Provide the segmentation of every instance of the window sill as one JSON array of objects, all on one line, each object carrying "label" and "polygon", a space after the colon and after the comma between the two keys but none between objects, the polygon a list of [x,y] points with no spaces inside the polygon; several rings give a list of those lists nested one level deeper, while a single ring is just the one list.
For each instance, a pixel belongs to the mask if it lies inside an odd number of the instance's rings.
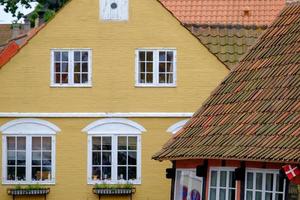
[{"label": "window sill", "polygon": [[166,85],[160,84],[162,85],[147,84],[136,84],[135,87],[138,88],[175,88],[178,86],[175,84],[170,84]]},{"label": "window sill", "polygon": [[62,85],[54,84],[49,86],[52,88],[92,88],[92,85],[91,84],[79,85]]},{"label": "window sill", "polygon": [[[104,184],[112,185],[123,184],[117,181],[105,181],[107,182],[101,181],[88,181],[87,185],[88,184],[89,185],[102,184],[106,183]],[[141,180],[136,180],[134,181],[130,181],[128,182],[134,185],[141,185]],[[127,182],[128,181],[123,182],[126,184]]]},{"label": "window sill", "polygon": [[55,185],[55,181],[47,182],[38,182],[22,181],[2,181],[2,185],[37,185],[35,184],[44,185]]}]

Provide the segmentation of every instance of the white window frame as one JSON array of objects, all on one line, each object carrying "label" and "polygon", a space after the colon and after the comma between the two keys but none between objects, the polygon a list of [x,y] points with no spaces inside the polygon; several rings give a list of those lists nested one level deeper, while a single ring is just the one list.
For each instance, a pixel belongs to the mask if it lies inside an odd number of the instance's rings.
[{"label": "white window frame", "polygon": [[[124,181],[129,182],[133,184],[141,184],[141,145],[142,147],[141,140],[141,133],[146,131],[142,126],[137,123],[127,119],[123,119],[113,118],[115,119],[107,118],[109,119],[104,119],[96,121],[85,127],[82,131],[88,133],[88,139],[87,160],[88,158],[87,167],[87,184],[99,184],[103,183],[110,184],[116,184],[125,183],[121,180],[117,180],[117,170],[118,152],[117,147],[118,145],[117,140],[118,136],[133,136],[137,137],[137,180]],[[108,137],[108,136],[112,137],[112,166],[111,164],[112,169],[111,180],[93,180],[92,175],[92,137],[98,137],[96,136]]]},{"label": "white window frame", "polygon": [[[219,194],[221,186],[220,188],[219,184],[220,186],[220,172],[223,171],[227,171],[227,175],[226,185],[230,186],[229,185],[229,174],[228,172],[235,172],[235,169],[237,168],[231,167],[211,167],[209,171],[209,177],[208,199],[210,199],[211,179],[211,172],[213,171],[217,171],[217,184],[216,188],[215,186],[212,187],[216,189],[216,200],[219,200]],[[228,195],[229,189],[234,189],[232,188],[226,187],[226,200],[228,200]],[[237,185],[235,182],[235,189],[234,187],[235,193],[235,200],[237,196]],[[224,189],[223,186],[222,188]]]},{"label": "white window frame", "polygon": [[[246,168],[245,176],[245,189],[244,196],[246,200],[247,191],[251,191],[255,194],[256,191],[258,191],[262,193],[262,200],[265,200],[265,196],[266,190],[265,191],[266,183],[266,174],[273,174],[273,184],[272,189],[273,187],[272,194],[272,200],[275,200],[275,195],[278,194],[282,194],[283,196],[283,200],[285,200],[286,184],[286,180],[284,180],[283,191],[284,192],[278,192],[274,190],[276,187],[276,183],[275,179],[276,175],[279,175],[279,170],[271,169],[252,168]],[[262,181],[262,190],[260,190],[256,189],[256,178],[255,174],[257,173],[261,173],[263,174]],[[247,189],[247,173],[249,172],[254,174],[253,179],[253,188],[251,189]],[[255,199],[255,196],[252,196],[253,199]],[[270,193],[269,191],[268,193]]]},{"label": "white window frame", "polygon": [[[180,170],[181,173],[185,173],[194,172],[196,175],[196,169],[194,168],[177,168],[176,171],[175,179],[174,196],[174,200],[176,200],[177,188],[178,181],[177,179],[177,175]],[[199,188],[199,191],[202,193],[200,194],[202,198],[203,190],[203,177],[198,177],[196,178],[201,179],[202,183],[201,188]],[[191,187],[191,182],[189,182],[189,187],[187,188],[191,188],[190,185]],[[182,183],[182,179],[181,178],[180,184],[183,185]],[[189,196],[190,191],[189,190],[187,196]]]},{"label": "white window frame", "polygon": [[[90,48],[55,48],[51,49],[51,65],[50,78],[51,82],[50,86],[53,87],[92,87],[92,49]],[[89,55],[88,58],[88,82],[86,83],[74,83],[74,51],[88,51]],[[55,71],[54,56],[54,52],[68,52],[69,63],[68,64],[68,79],[69,83],[63,84],[61,84],[55,83]]]},{"label": "white window frame", "polygon": [[[177,52],[176,48],[139,48],[135,50],[135,86],[138,87],[176,87],[177,83]],[[160,51],[172,51],[174,56],[173,71],[173,83],[159,83],[159,57],[158,52]],[[139,52],[141,51],[153,51],[153,83],[140,83],[139,76],[140,78],[139,59]]]},{"label": "white window frame", "polygon": [[[2,132],[2,184],[46,184],[48,185],[55,184],[56,179],[55,178],[56,156],[56,141],[55,136],[57,132],[60,132],[60,129],[52,123],[43,120],[35,119],[16,119],[18,120],[13,120],[7,123],[0,127],[0,131]],[[32,155],[32,137],[51,137],[52,146],[51,147],[52,160],[51,161],[51,180],[41,181],[32,181],[31,161]],[[26,137],[26,181],[15,181],[7,180],[7,137]]]}]

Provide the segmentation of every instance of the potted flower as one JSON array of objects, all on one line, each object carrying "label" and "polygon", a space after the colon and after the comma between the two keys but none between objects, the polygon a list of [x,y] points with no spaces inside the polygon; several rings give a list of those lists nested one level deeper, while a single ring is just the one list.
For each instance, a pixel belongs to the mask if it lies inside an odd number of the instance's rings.
[{"label": "potted flower", "polygon": [[46,195],[50,192],[50,188],[41,187],[39,184],[34,184],[36,185],[30,185],[23,187],[19,185],[18,185],[13,188],[9,188],[7,191],[8,195],[17,196],[34,195]]}]

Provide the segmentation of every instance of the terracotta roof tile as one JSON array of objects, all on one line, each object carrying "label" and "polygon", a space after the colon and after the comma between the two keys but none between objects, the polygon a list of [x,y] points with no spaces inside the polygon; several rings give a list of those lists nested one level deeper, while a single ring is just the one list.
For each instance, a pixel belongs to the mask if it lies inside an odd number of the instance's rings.
[{"label": "terracotta roof tile", "polygon": [[205,103],[179,133],[172,138],[154,158],[160,160],[168,159],[172,160],[181,159],[227,159],[261,161],[281,162],[300,163],[300,55],[300,3],[294,3],[286,7],[275,21],[260,38],[258,43],[253,46],[249,52],[212,94]]},{"label": "terracotta roof tile", "polygon": [[189,24],[229,24],[252,25],[266,25],[270,24],[285,5],[286,0],[247,0],[249,1],[241,0],[160,0],[182,23]]}]

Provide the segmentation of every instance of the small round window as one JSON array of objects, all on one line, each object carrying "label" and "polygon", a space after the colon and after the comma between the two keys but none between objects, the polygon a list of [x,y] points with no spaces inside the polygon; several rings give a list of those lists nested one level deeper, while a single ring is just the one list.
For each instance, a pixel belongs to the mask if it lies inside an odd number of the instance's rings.
[{"label": "small round window", "polygon": [[117,6],[117,2],[116,4],[115,2],[111,4],[111,8],[114,9],[116,9],[118,5]]}]

